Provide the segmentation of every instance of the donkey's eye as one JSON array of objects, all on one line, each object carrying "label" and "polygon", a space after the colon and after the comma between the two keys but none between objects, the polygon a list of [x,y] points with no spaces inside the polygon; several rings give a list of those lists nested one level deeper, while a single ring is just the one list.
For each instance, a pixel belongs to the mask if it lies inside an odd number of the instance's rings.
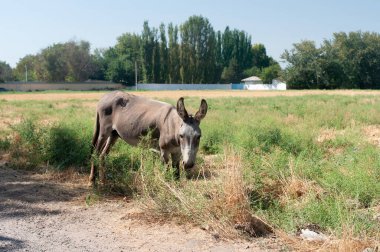
[{"label": "donkey's eye", "polygon": [[181,139],[185,136],[182,134],[179,135]]}]

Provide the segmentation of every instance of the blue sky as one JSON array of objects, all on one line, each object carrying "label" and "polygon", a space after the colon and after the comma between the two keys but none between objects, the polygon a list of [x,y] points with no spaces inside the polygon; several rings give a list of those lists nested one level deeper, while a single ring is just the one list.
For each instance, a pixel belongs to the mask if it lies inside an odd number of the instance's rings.
[{"label": "blue sky", "polygon": [[35,54],[50,44],[72,40],[86,40],[90,42],[93,48],[106,48],[115,44],[117,37],[126,32],[133,32],[140,33],[144,20],[149,20],[150,26],[158,27],[161,22],[167,24],[171,22],[179,25],[188,19],[192,15],[201,15],[208,18],[215,30],[223,30],[227,26],[245,31],[252,36],[252,43],[262,43],[266,46],[268,54],[278,60],[285,49],[290,49],[293,43],[306,39],[313,40],[319,43],[325,39],[331,38],[333,33],[341,31],[345,32],[362,30],[380,33],[380,1],[376,0],[249,0],[194,0],[190,1],[172,0],[102,0],[0,0],[0,61],[5,61],[14,67],[20,58],[28,54]]}]

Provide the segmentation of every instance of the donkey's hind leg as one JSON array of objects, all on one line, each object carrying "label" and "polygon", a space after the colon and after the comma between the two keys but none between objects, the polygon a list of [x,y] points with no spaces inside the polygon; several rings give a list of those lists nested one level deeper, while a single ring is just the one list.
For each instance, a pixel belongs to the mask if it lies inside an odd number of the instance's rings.
[{"label": "donkey's hind leg", "polygon": [[106,142],[101,151],[99,158],[100,158],[99,173],[99,177],[100,183],[101,185],[105,185],[106,181],[105,170],[105,156],[110,152],[111,148],[115,143],[118,138],[117,132],[115,135],[115,132],[111,132],[113,133],[108,137]]},{"label": "donkey's hind leg", "polygon": [[99,115],[100,114],[96,113],[96,120],[94,132],[92,140],[90,156],[91,164],[91,169],[90,173],[88,186],[93,187],[95,184],[96,172],[96,168],[94,164],[93,155],[94,151],[94,149],[96,153],[97,144],[99,136],[100,125],[99,120]]},{"label": "donkey's hind leg", "polygon": [[89,179],[88,185],[89,187],[93,187],[95,184],[96,173],[96,169],[93,158],[91,156],[91,169]]},{"label": "donkey's hind leg", "polygon": [[[104,147],[108,138],[108,137],[105,133],[104,135],[104,130],[101,130],[100,135],[99,132],[99,128],[97,132],[96,131],[93,140],[93,150],[96,154],[96,156],[100,155],[101,154]],[[98,173],[97,168],[94,163],[94,157],[91,157],[91,170],[89,178],[89,183],[88,185],[93,187],[95,185],[97,174]]]}]

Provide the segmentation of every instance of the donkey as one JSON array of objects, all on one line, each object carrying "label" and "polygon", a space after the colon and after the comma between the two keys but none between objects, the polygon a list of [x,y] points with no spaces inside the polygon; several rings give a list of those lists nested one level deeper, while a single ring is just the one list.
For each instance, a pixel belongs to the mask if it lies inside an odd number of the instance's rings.
[{"label": "donkey", "polygon": [[[194,116],[188,114],[185,107],[183,97],[179,98],[176,107],[166,103],[118,91],[114,91],[103,96],[100,100],[97,106],[96,121],[92,144],[91,155],[95,149],[100,158],[99,171],[100,184],[105,184],[104,159],[119,137],[132,146],[138,145],[142,137],[149,133],[154,147],[160,154],[161,160],[168,165],[170,155],[172,160],[172,165],[175,170],[175,174],[178,179],[180,172],[180,161],[182,156],[183,163],[185,170],[189,170],[194,166],[201,136],[200,122],[206,115],[208,107],[207,102],[202,98],[200,107]],[[89,185],[95,185],[96,169],[92,160],[89,181]]]}]

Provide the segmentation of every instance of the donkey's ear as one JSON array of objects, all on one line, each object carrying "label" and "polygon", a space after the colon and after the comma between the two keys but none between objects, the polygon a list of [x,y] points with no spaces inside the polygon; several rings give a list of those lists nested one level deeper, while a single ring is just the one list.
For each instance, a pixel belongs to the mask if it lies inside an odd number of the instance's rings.
[{"label": "donkey's ear", "polygon": [[185,108],[184,102],[184,98],[182,96],[177,102],[177,112],[178,114],[182,119],[183,120],[187,119],[189,117],[187,112]]},{"label": "donkey's ear", "polygon": [[195,119],[198,121],[200,121],[206,116],[208,107],[206,100],[202,99],[201,104],[199,109],[196,113],[195,115]]}]

